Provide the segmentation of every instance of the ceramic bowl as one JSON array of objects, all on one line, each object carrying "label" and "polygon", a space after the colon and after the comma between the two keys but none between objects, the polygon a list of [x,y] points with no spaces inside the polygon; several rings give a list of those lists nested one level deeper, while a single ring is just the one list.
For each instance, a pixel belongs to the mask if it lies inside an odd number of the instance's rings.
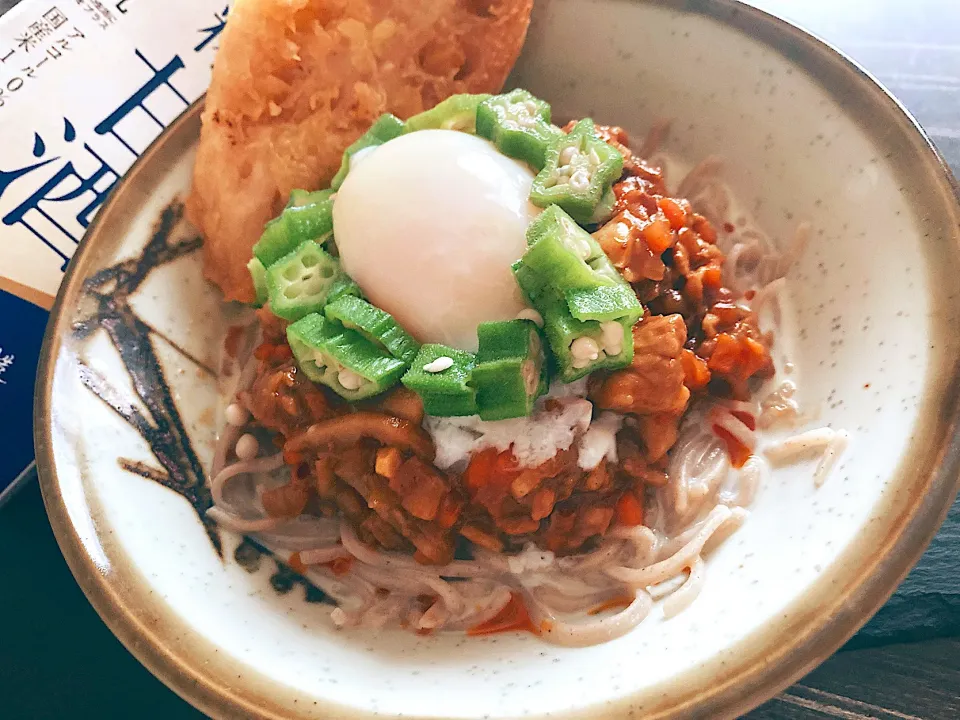
[{"label": "ceramic bowl", "polygon": [[624,638],[586,649],[558,649],[530,635],[417,637],[403,632],[335,631],[326,605],[291,571],[205,520],[210,498],[204,484],[215,432],[216,350],[224,315],[217,293],[202,280],[196,233],[180,218],[177,200],[186,194],[199,125],[196,107],[166,132],[115,190],[70,266],[49,325],[36,395],[36,442],[43,493],[58,540],[77,579],[106,623],[149,669],[198,708],[215,717],[322,718],[508,718],[733,717],[769,697],[826,658],[881,605],[923,551],[955,495],[960,451],[956,435],[960,291],[960,211],[952,178],[926,137],[902,107],[857,66],[803,31],[730,0],[651,2],[551,0],[538,4],[528,43],[511,81],[552,102],[557,116],[592,116],[640,134],[661,117],[674,119],[666,151],[689,164],[719,152],[740,203],[776,238],[788,238],[802,220],[814,228],[808,247],[787,278],[788,299],[777,349],[794,363],[801,404],[823,424],[850,431],[851,445],[823,488],[814,488],[810,463],[775,470],[760,492],[747,523],[709,559],[705,590],[688,610],[669,620],[654,615]]}]

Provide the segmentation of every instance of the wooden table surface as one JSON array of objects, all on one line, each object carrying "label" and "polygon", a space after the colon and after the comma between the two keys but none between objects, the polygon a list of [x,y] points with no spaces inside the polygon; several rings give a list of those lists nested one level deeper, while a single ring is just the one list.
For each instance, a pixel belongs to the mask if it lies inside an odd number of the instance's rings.
[{"label": "wooden table surface", "polygon": [[[54,543],[34,484],[0,511],[0,547],[27,562],[15,562],[0,581],[0,718],[163,718],[170,720],[202,717],[158,683],[123,649],[98,619],[71,578]],[[924,560],[885,609],[857,637],[847,648],[799,683],[747,716],[751,720],[838,718],[849,720],[954,720],[960,717],[960,638],[960,599],[960,538],[960,506],[955,506],[950,519]],[[960,0],[752,0],[754,4],[806,27],[852,56],[891,89],[920,120],[956,172],[960,176]],[[18,1],[0,0],[0,14]]]}]

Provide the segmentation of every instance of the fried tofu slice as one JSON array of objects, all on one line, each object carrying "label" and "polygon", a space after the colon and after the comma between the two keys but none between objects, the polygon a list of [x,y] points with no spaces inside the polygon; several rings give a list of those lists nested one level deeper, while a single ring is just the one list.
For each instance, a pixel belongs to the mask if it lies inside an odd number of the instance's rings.
[{"label": "fried tofu slice", "polygon": [[498,92],[517,58],[527,30],[532,0],[236,0],[222,37],[207,98],[187,213],[204,237],[204,272],[230,300],[251,301],[255,297],[246,264],[267,220],[278,214],[292,189],[325,187],[338,169],[343,151],[385,111],[406,119],[455,93]]}]

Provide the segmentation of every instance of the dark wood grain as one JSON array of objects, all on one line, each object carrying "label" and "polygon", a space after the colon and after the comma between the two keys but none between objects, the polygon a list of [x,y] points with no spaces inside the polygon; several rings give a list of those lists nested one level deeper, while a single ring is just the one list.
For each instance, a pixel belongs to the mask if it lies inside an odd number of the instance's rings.
[{"label": "dark wood grain", "polygon": [[749,715],[749,720],[762,720],[829,717],[853,720],[955,720],[960,717],[960,640],[946,639],[913,644],[840,653],[786,692]]}]

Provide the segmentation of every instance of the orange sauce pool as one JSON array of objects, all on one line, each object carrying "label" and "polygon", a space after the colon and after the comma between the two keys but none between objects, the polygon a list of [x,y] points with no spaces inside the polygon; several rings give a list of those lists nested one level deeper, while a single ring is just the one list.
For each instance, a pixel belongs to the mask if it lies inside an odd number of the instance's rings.
[{"label": "orange sauce pool", "polygon": [[540,630],[533,624],[521,595],[517,593],[511,593],[511,599],[497,615],[489,620],[467,630],[467,635],[474,637],[484,636],[503,632],[518,631],[526,631],[535,634],[539,634]]}]

